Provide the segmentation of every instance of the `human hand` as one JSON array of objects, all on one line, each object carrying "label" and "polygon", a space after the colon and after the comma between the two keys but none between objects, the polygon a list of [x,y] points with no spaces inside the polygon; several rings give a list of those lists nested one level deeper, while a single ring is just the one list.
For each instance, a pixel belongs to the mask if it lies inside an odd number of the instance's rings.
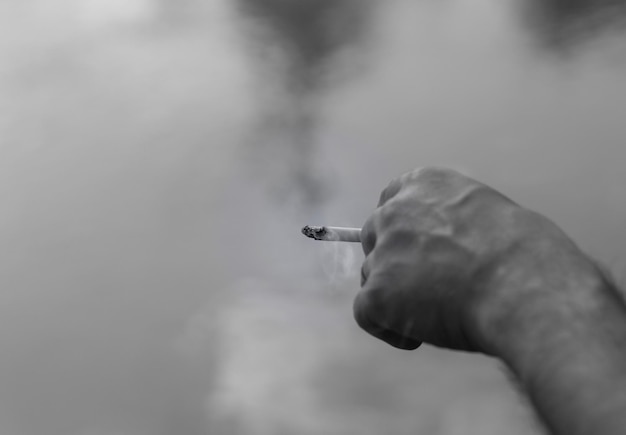
[{"label": "human hand", "polygon": [[493,354],[497,334],[528,313],[524,321],[533,318],[529,313],[538,307],[557,303],[571,283],[583,280],[596,273],[595,266],[559,228],[548,219],[515,203],[491,187],[451,170],[439,168],[424,168],[410,172],[391,182],[381,195],[379,205],[362,229],[362,244],[366,257],[362,269],[362,289],[354,300],[354,313],[357,323],[369,333],[398,348],[415,350],[423,341],[441,347]]}]

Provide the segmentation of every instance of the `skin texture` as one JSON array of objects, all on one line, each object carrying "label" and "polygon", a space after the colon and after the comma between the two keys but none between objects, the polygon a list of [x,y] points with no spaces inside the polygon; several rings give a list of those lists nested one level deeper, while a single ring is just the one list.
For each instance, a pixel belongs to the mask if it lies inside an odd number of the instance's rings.
[{"label": "skin texture", "polygon": [[362,288],[353,302],[356,322],[367,332],[397,348],[413,350],[423,342],[446,348],[483,353],[502,359],[518,377],[547,426],[555,434],[617,434],[626,431],[626,344],[626,309],[621,297],[602,271],[560,228],[544,216],[522,207],[490,187],[454,171],[442,168],[421,168],[399,177],[382,192],[378,206],[362,228],[362,245],[366,256],[362,269]]}]

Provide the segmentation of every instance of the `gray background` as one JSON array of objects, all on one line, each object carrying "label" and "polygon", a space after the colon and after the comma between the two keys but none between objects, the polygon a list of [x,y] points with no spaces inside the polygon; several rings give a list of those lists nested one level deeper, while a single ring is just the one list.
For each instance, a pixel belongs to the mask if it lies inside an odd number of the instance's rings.
[{"label": "gray background", "polygon": [[496,360],[424,346],[415,352],[397,351],[361,332],[352,319],[351,304],[358,287],[360,247],[310,242],[298,233],[302,224],[361,225],[375,206],[380,190],[394,177],[415,167],[435,164],[453,167],[490,184],[521,203],[554,219],[622,282],[626,268],[626,145],[626,41],[618,29],[620,11],[610,10],[610,23],[588,2],[470,0],[429,1],[305,0],[56,0],[2,0],[0,6],[0,433],[4,435],[389,434],[508,435],[537,433],[536,424]]}]

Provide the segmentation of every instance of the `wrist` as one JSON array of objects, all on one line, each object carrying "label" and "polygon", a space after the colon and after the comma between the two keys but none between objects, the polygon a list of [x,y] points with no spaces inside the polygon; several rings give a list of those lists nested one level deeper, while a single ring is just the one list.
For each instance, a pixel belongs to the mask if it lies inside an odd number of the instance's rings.
[{"label": "wrist", "polygon": [[501,318],[500,323],[492,325],[495,329],[489,336],[490,353],[502,359],[514,374],[534,404],[540,416],[552,433],[583,434],[621,434],[626,424],[626,417],[623,412],[626,406],[626,311],[623,300],[613,285],[599,272],[597,276],[578,281],[578,287],[555,290],[550,298],[537,297],[511,312],[508,319]]},{"label": "wrist", "polygon": [[[485,301],[476,312],[476,337],[479,345],[487,353],[511,363],[518,359],[518,355],[533,351],[536,341],[543,342],[547,340],[561,340],[587,334],[586,329],[592,330],[604,322],[607,311],[620,310],[620,316],[624,305],[618,294],[604,274],[589,260],[581,255],[567,260],[553,261],[540,267],[536,263],[530,266],[537,274],[526,274],[524,268],[511,272],[503,268],[501,272],[505,279],[495,279],[498,296]],[[540,273],[542,269],[551,269],[550,273]],[[541,258],[534,261],[541,262]]]},{"label": "wrist", "polygon": [[[588,262],[593,268],[579,267],[559,281],[542,281],[541,290],[525,288],[522,298],[513,299],[507,310],[500,310],[498,315],[484,315],[480,337],[486,353],[499,358],[525,383],[542,371],[561,370],[578,360],[578,367],[592,371],[598,369],[623,374],[622,365],[626,357],[626,303],[613,283],[595,264]],[[594,353],[611,356],[605,361],[620,361],[619,367],[599,367],[604,357],[594,360]]]}]

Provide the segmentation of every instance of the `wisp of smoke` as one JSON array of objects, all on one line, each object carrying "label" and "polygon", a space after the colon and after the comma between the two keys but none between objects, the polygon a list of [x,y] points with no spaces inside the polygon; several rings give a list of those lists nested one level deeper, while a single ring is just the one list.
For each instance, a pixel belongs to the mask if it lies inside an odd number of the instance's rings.
[{"label": "wisp of smoke", "polygon": [[332,176],[331,168],[317,162],[318,134],[321,124],[320,107],[326,90],[340,78],[345,79],[361,72],[355,53],[361,53],[368,34],[374,2],[369,0],[235,0],[233,4],[244,30],[245,44],[248,48],[258,83],[255,89],[259,99],[259,123],[250,140],[253,151],[247,153],[252,156],[251,165],[254,171],[261,171],[257,179],[267,183],[273,198],[281,202],[318,205],[326,201],[332,191],[327,180]]},{"label": "wisp of smoke", "polygon": [[327,280],[330,289],[334,291],[341,287],[348,282],[354,283],[358,282],[359,269],[361,260],[361,256],[355,251],[360,250],[360,246],[354,244],[338,242],[322,242],[315,245],[321,245],[319,259],[324,276]]}]

